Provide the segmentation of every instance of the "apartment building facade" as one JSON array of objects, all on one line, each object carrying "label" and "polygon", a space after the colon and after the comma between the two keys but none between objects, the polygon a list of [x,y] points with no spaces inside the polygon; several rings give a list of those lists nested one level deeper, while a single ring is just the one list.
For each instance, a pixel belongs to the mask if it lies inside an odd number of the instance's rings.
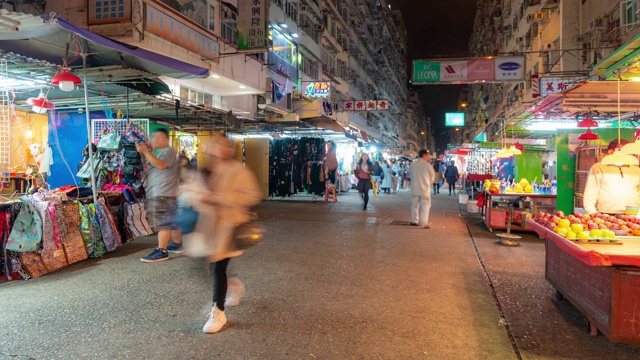
[{"label": "apartment building facade", "polygon": [[472,126],[464,130],[464,141],[471,141],[484,130],[489,140],[494,140],[505,123],[516,123],[525,126],[546,120],[565,120],[592,111],[598,105],[583,103],[573,105],[560,97],[581,82],[592,80],[605,80],[604,68],[614,67],[615,63],[624,59],[622,55],[608,61],[610,56],[640,33],[639,1],[635,0],[478,0],[474,30],[470,42],[470,54],[477,57],[511,54],[521,54],[525,55],[526,77],[525,82],[489,84],[470,84],[468,119],[472,119]]}]

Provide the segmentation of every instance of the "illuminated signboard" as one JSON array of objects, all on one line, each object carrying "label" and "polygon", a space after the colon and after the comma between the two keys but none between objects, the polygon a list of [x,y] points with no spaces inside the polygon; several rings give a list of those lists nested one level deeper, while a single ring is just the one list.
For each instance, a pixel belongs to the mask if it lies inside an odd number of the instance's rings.
[{"label": "illuminated signboard", "polygon": [[304,87],[304,95],[315,98],[326,98],[330,96],[330,82],[308,82]]},{"label": "illuminated signboard", "polygon": [[465,115],[466,114],[457,112],[455,113],[446,113],[445,116],[445,126],[457,127],[458,126],[464,126],[465,122]]}]

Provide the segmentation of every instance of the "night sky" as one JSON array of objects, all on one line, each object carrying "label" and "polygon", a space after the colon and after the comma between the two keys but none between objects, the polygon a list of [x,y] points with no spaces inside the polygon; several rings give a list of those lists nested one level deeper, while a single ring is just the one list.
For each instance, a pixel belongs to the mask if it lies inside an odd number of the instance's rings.
[{"label": "night sky", "polygon": [[[400,9],[409,37],[409,71],[411,71],[411,60],[450,57],[467,57],[469,50],[469,40],[475,18],[476,0],[389,0],[393,9]],[[442,152],[449,140],[448,134],[442,134],[447,130],[444,126],[444,113],[457,110],[458,95],[463,86],[453,85],[434,85],[430,86],[416,86],[411,88],[420,91],[425,91],[425,111],[432,119],[436,141],[436,146]]]}]

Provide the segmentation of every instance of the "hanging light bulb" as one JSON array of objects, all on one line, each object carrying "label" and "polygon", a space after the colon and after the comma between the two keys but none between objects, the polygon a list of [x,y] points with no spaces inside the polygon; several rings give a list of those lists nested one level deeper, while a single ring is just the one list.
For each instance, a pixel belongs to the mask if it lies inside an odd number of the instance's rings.
[{"label": "hanging light bulb", "polygon": [[76,85],[82,84],[81,79],[77,76],[69,72],[69,69],[63,68],[60,73],[56,74],[52,79],[51,84],[59,86],[60,90],[68,92],[73,91]]},{"label": "hanging light bulb", "polygon": [[54,107],[53,103],[48,100],[45,94],[41,92],[36,98],[30,98],[26,100],[27,104],[32,106],[32,111],[39,114],[45,114],[46,112]]},{"label": "hanging light bulb", "polygon": [[516,142],[514,146],[514,147],[520,151],[520,153],[524,152],[524,146],[518,142]]},{"label": "hanging light bulb", "polygon": [[25,137],[28,139],[31,139],[33,136],[33,132],[31,130],[27,130],[25,133]]},{"label": "hanging light bulb", "polygon": [[[639,160],[634,156],[623,153],[620,146],[618,146],[613,154],[605,156],[602,160],[602,165],[627,166],[639,166]],[[620,122],[621,115],[620,92],[620,76],[618,76],[617,83],[618,110],[618,144],[620,144],[621,134],[621,120]]]},{"label": "hanging light bulb", "polygon": [[627,144],[622,147],[622,152],[626,154],[633,155],[640,155],[640,130],[638,130],[635,134],[635,138],[636,138],[635,142]]}]

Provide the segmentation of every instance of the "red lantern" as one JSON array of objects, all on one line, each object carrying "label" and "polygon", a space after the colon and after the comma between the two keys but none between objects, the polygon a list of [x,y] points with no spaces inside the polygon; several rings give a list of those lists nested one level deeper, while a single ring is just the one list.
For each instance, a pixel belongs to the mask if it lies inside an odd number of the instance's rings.
[{"label": "red lantern", "polygon": [[587,141],[598,140],[599,138],[599,136],[591,131],[590,129],[587,129],[585,133],[581,134],[578,139],[582,141]]},{"label": "red lantern", "polygon": [[520,150],[522,153],[524,150],[524,146],[518,142],[517,141],[514,145],[516,149]]},{"label": "red lantern", "polygon": [[585,128],[598,127],[598,122],[589,118],[588,114],[582,121],[578,122],[577,127],[580,128]]},{"label": "red lantern", "polygon": [[54,108],[54,104],[48,100],[45,94],[41,92],[36,98],[30,98],[26,100],[26,103],[32,106],[32,110],[37,113],[41,114],[45,114],[49,110]]}]

